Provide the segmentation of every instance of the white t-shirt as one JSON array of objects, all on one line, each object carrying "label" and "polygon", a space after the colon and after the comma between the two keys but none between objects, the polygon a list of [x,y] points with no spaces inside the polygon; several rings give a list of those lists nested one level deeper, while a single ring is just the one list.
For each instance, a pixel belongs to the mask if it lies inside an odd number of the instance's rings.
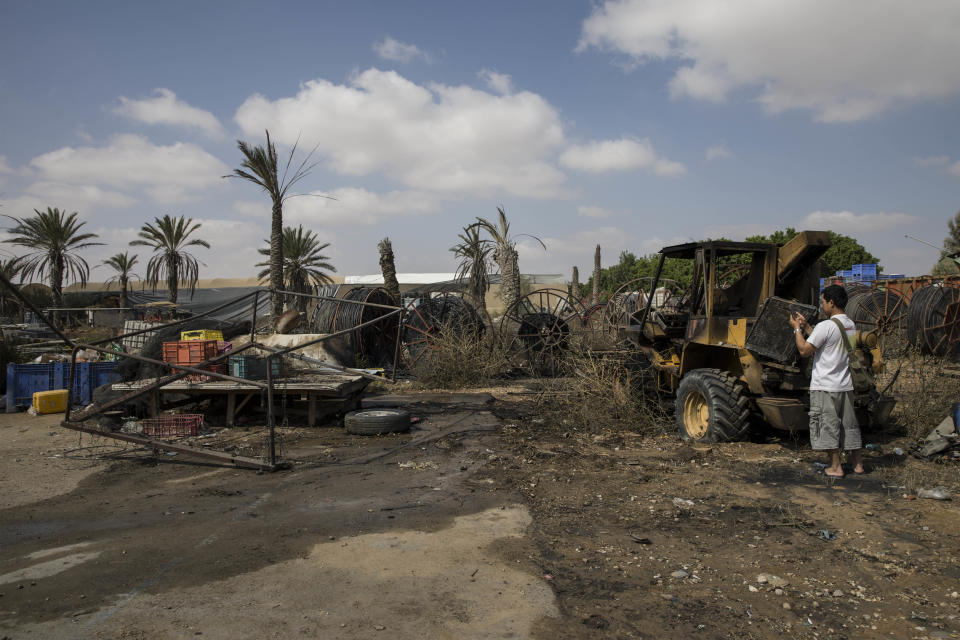
[{"label": "white t-shirt", "polygon": [[[810,389],[833,392],[852,391],[854,388],[845,346],[841,342],[841,333],[835,322],[831,319],[822,321],[815,326],[806,342],[817,348],[814,358]],[[832,316],[844,325],[848,339],[853,343],[856,339],[856,325],[845,313]]]}]

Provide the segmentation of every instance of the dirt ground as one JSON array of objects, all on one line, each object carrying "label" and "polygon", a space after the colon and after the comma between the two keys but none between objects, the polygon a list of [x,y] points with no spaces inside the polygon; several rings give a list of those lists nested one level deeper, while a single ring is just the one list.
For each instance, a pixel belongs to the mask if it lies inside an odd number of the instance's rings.
[{"label": "dirt ground", "polygon": [[[529,396],[495,389],[492,403],[484,395],[414,395],[403,403],[419,420],[410,433],[379,437],[351,436],[336,426],[283,429],[282,453],[293,469],[265,475],[144,451],[61,429],[58,416],[0,415],[0,633],[9,638],[357,638],[374,637],[417,638],[960,638],[960,477],[957,463],[924,462],[892,453],[897,441],[883,441],[865,456],[869,474],[837,480],[822,477],[814,463],[822,460],[801,442],[771,440],[690,447],[671,434],[652,436],[598,428],[587,433],[544,420]],[[262,430],[236,427],[200,442],[250,455],[262,445]],[[958,499],[947,501],[914,499],[916,487],[944,483]]]}]

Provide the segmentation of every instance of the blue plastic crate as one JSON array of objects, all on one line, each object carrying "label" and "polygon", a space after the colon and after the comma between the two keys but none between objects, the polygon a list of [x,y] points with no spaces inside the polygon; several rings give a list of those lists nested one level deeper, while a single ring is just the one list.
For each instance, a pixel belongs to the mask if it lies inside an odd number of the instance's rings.
[{"label": "blue plastic crate", "polygon": [[28,407],[32,405],[32,398],[34,393],[40,391],[48,391],[58,388],[62,388],[62,375],[58,369],[58,363],[29,363],[25,364],[7,363],[6,413],[16,412],[17,407]]},{"label": "blue plastic crate", "polygon": [[[70,363],[33,363],[23,364],[7,363],[7,383],[6,412],[10,413],[16,411],[19,406],[25,408],[31,406],[33,393],[40,391],[47,391],[66,388],[69,383]],[[119,375],[115,372],[118,362],[99,362],[89,363],[83,362],[76,365],[71,396],[73,404],[89,404],[92,400],[93,388],[116,381]]]},{"label": "blue plastic crate", "polygon": [[872,264],[857,264],[853,265],[852,269],[853,275],[870,275],[875,276],[877,273],[877,266],[879,266],[876,263]]}]

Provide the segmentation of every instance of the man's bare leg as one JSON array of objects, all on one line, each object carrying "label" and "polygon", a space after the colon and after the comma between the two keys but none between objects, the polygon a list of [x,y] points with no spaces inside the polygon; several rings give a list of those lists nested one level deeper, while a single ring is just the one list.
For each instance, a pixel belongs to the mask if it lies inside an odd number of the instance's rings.
[{"label": "man's bare leg", "polygon": [[853,470],[855,474],[863,474],[865,471],[862,462],[862,449],[858,449],[850,451],[851,459],[853,466]]},{"label": "man's bare leg", "polygon": [[824,474],[828,476],[840,478],[844,476],[844,472],[842,468],[839,449],[830,450],[831,460],[831,465],[824,470]]}]

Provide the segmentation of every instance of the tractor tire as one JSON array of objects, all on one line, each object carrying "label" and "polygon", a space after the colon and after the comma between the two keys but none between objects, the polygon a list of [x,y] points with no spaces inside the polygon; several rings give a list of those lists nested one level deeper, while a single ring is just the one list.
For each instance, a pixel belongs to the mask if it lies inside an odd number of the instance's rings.
[{"label": "tractor tire", "polygon": [[729,373],[716,369],[705,369],[692,370],[681,379],[676,395],[675,408],[675,419],[681,439],[687,442],[713,443],[739,440],[749,428],[749,402],[736,378]]},{"label": "tractor tire", "polygon": [[369,409],[349,412],[344,417],[345,430],[349,433],[359,435],[378,435],[403,432],[410,430],[410,415],[408,411],[397,409]]}]

